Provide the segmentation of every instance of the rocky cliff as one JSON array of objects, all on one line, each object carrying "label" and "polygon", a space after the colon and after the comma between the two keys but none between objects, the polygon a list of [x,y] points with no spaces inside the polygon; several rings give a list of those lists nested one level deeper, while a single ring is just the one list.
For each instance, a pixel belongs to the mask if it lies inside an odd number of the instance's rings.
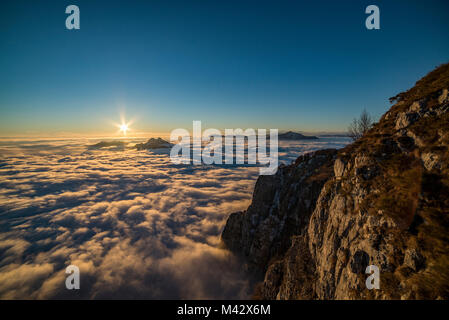
[{"label": "rocky cliff", "polygon": [[[280,167],[276,175],[260,177],[256,184],[251,205],[246,211],[230,214],[221,238],[227,247],[245,258],[249,271],[262,274],[263,281],[255,288],[255,297],[265,299],[449,299],[449,82],[449,63],[428,74],[409,90],[390,99],[396,104],[360,139],[341,150],[324,150],[302,156],[289,166]],[[368,265],[378,266],[380,273],[380,289],[367,290],[365,281],[368,276],[364,271]]]}]

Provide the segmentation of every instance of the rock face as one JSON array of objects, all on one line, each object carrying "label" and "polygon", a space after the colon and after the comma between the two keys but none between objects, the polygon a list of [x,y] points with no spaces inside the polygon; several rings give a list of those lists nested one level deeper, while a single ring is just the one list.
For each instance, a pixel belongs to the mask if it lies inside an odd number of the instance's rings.
[{"label": "rock face", "polygon": [[[449,101],[448,97],[449,77],[449,65],[443,65],[430,73],[409,90],[393,98],[397,103],[360,139],[341,150],[323,150],[298,158],[294,164],[280,168],[275,176],[260,176],[255,187],[252,203],[246,211],[231,214],[223,231],[222,240],[227,247],[246,258],[248,270],[261,274],[262,280],[255,290],[255,299],[449,299]],[[368,276],[365,272],[368,265],[378,266],[380,273],[380,289],[367,290],[365,281]]]},{"label": "rock face", "polygon": [[276,174],[271,176],[260,176],[256,183],[252,203],[246,211],[231,214],[222,234],[222,238],[229,248],[235,251],[241,251],[248,259],[248,268],[257,271],[262,271],[272,257],[287,250],[290,245],[290,236],[305,233],[307,222],[315,207],[316,201],[324,184],[332,175],[332,164],[337,154],[336,150],[323,150],[297,158],[295,163],[289,166],[280,167]]}]

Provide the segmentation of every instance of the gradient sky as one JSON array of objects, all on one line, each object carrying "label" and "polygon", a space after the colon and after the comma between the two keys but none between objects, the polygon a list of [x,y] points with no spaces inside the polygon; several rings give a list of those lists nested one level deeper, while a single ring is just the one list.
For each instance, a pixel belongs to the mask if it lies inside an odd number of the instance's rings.
[{"label": "gradient sky", "polygon": [[[412,86],[421,77],[438,65],[449,61],[449,1],[374,0],[366,1],[242,1],[93,1],[27,1],[15,0],[0,2],[0,136],[112,133],[117,132],[110,121],[119,122],[121,112],[125,112],[127,119],[134,118],[133,130],[148,132],[168,132],[179,126],[191,130],[193,120],[201,120],[204,127],[227,128],[273,128],[307,131],[344,131],[351,120],[365,108],[377,118],[389,108],[388,98]],[[365,28],[365,7],[371,4],[379,5],[381,12],[381,30],[370,31]],[[65,29],[65,6],[78,4],[81,14],[81,30]]]}]

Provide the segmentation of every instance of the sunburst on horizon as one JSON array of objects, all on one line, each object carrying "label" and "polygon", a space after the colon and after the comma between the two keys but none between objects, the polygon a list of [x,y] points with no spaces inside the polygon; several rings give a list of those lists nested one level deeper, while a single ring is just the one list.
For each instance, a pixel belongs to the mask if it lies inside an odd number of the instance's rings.
[{"label": "sunburst on horizon", "polygon": [[124,136],[126,136],[126,132],[129,131],[129,125],[125,123],[122,123],[120,126],[120,131],[123,132]]},{"label": "sunburst on horizon", "polygon": [[126,134],[130,131],[132,131],[130,127],[132,125],[133,121],[134,120],[128,121],[126,121],[123,115],[120,118],[120,123],[112,123],[119,129],[118,133],[122,133],[124,137],[128,135]]}]

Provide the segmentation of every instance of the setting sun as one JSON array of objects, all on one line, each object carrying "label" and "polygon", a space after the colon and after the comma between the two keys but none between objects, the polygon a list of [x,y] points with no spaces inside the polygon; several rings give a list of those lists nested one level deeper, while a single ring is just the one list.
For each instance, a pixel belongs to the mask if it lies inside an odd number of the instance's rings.
[{"label": "setting sun", "polygon": [[128,125],[127,124],[124,124],[120,125],[120,131],[122,131],[125,136],[126,134],[126,133],[129,129]]}]

